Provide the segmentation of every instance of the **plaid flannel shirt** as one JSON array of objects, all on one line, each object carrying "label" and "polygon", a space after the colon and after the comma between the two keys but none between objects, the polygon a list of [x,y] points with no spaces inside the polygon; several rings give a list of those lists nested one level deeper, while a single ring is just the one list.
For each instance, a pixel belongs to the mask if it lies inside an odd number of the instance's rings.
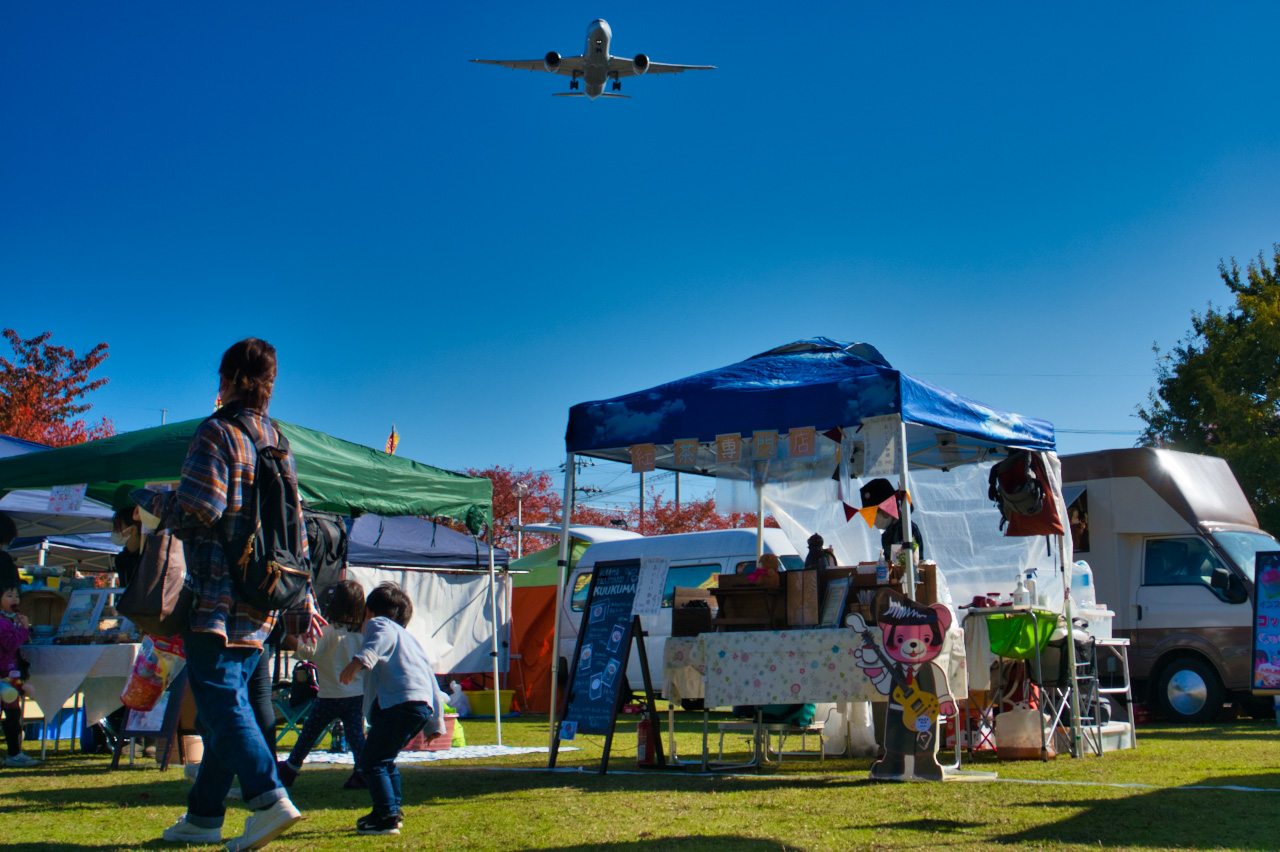
[{"label": "plaid flannel shirt", "polygon": [[[195,592],[189,630],[223,635],[227,645],[261,647],[276,625],[276,614],[259,612],[235,600],[228,561],[216,525],[221,524],[234,548],[246,539],[250,520],[243,509],[254,483],[257,458],[256,448],[242,429],[216,416],[203,422],[196,431],[183,464],[180,484],[175,492],[136,490],[132,495],[140,507],[160,519],[160,528],[172,530],[184,543],[188,583]],[[317,609],[313,592],[309,590],[304,603],[282,614],[287,632],[298,636],[306,632]],[[244,409],[244,419],[273,445],[280,437],[273,422],[258,410]],[[291,453],[287,460],[288,472],[296,480],[296,466]]]}]

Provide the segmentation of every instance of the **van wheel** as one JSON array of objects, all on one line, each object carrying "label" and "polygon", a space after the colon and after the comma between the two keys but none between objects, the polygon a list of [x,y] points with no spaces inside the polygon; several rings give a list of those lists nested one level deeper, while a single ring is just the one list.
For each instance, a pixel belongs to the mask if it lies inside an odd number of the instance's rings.
[{"label": "van wheel", "polygon": [[565,657],[560,657],[558,662],[557,677],[557,689],[563,692],[567,688],[569,675],[568,670],[568,661]]},{"label": "van wheel", "polygon": [[1199,657],[1182,657],[1172,661],[1164,668],[1156,685],[1155,700],[1163,716],[1170,721],[1180,723],[1199,723],[1208,721],[1216,717],[1222,709],[1224,700],[1224,691],[1212,666]]}]

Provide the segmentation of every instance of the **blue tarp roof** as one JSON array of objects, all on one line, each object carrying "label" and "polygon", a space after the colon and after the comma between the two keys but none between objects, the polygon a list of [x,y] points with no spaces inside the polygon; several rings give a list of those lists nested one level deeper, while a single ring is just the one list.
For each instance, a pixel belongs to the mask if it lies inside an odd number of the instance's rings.
[{"label": "blue tarp roof", "polygon": [[[355,565],[477,569],[488,570],[488,544],[432,521],[411,516],[389,517],[366,514],[355,519],[351,526],[348,549],[348,562]],[[507,551],[495,547],[494,558],[497,567],[505,567],[510,560]]]},{"label": "blue tarp roof", "polygon": [[[819,431],[859,426],[866,417],[899,415],[908,425],[908,441],[913,465],[947,466],[949,456],[937,435],[953,433],[963,443],[984,447],[1008,446],[1051,451],[1055,445],[1053,426],[1047,421],[1023,417],[971,400],[893,369],[873,346],[815,337],[779,347],[740,362],[611,399],[582,403],[571,408],[565,443],[570,452],[628,461],[627,447],[637,444],[671,445],[678,439],[696,439],[704,444],[714,442],[717,435],[737,433],[747,437],[758,430],[776,430],[781,434],[800,427],[814,427]],[[677,469],[660,454],[658,466]],[[938,450],[930,457],[930,444]]]}]

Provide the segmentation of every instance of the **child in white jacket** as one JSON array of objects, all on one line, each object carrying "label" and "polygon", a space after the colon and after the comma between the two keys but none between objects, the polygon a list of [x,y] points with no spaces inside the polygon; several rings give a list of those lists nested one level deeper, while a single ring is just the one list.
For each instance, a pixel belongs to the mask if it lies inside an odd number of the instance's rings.
[{"label": "child in white jacket", "polygon": [[297,659],[312,662],[316,665],[318,694],[288,760],[278,763],[278,774],[282,784],[289,788],[296,778],[307,756],[330,723],[336,719],[341,719],[346,741],[355,761],[355,770],[343,785],[345,790],[366,788],[359,766],[365,742],[363,704],[364,688],[362,671],[347,684],[338,679],[342,669],[361,648],[364,640],[361,630],[364,618],[365,596],[362,588],[356,581],[344,580],[337,584],[331,600],[324,614],[329,624],[323,627],[317,640],[309,642],[286,638],[285,645],[293,645]]}]

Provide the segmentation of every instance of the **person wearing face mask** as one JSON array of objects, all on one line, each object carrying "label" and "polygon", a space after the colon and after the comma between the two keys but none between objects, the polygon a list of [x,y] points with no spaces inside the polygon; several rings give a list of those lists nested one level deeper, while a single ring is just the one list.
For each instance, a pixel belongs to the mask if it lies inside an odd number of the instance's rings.
[{"label": "person wearing face mask", "polygon": [[111,534],[112,543],[123,548],[113,559],[115,571],[119,577],[120,587],[127,587],[131,581],[141,558],[141,549],[142,539],[139,521],[134,518],[136,510],[132,507],[115,512],[113,519],[113,530]]}]

